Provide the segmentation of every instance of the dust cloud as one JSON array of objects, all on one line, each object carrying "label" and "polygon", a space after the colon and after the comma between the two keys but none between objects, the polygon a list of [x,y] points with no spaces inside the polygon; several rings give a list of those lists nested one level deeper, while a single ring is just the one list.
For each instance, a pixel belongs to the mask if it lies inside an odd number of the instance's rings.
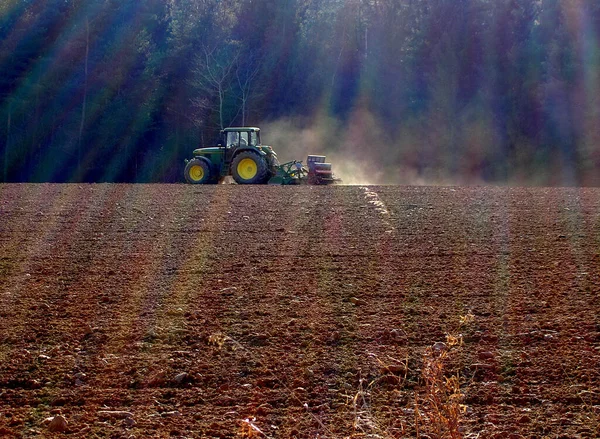
[{"label": "dust cloud", "polygon": [[493,152],[495,142],[488,125],[476,123],[465,126],[460,137],[439,124],[426,125],[406,123],[398,127],[384,128],[370,111],[360,107],[352,111],[344,122],[323,112],[311,118],[286,118],[261,124],[263,143],[273,146],[281,163],[294,160],[305,161],[308,154],[326,155],[336,177],[341,178],[345,185],[445,185],[483,185],[489,182],[486,178],[486,161]]},{"label": "dust cloud", "polygon": [[398,184],[419,185],[437,185],[450,183],[450,179],[442,178],[439,172],[425,168],[419,169],[411,164],[411,151],[415,151],[418,147],[405,138],[402,143],[393,139],[393,134],[380,127],[373,116],[368,111],[355,111],[349,120],[344,122],[326,115],[318,115],[313,120],[287,118],[261,124],[261,131],[263,143],[273,146],[281,163],[301,159],[305,164],[307,155],[311,154],[327,156],[327,162],[331,163],[335,177],[341,178],[343,185],[394,185]]},{"label": "dust cloud", "polygon": [[350,123],[345,124],[331,117],[320,115],[312,121],[296,119],[282,119],[264,124],[261,131],[263,142],[272,146],[278,154],[281,163],[296,160],[302,160],[305,164],[307,155],[327,155],[327,162],[332,163],[332,168],[335,176],[342,179],[344,185],[362,185],[393,184],[397,183],[389,176],[380,158],[380,145],[386,144],[380,134],[367,141],[366,135],[369,130],[354,126]]}]

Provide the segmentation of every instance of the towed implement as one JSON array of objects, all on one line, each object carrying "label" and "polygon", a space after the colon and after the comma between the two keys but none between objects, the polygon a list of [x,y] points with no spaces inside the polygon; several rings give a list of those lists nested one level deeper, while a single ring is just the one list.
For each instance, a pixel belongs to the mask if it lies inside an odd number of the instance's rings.
[{"label": "towed implement", "polygon": [[262,145],[260,137],[260,129],[255,127],[226,128],[221,131],[222,142],[216,146],[200,148],[193,151],[193,158],[186,161],[184,173],[185,180],[191,184],[217,184],[226,176],[232,176],[235,182],[239,184],[269,184],[288,185],[299,184],[326,185],[341,181],[333,176],[331,164],[325,162],[325,156],[309,155],[305,166],[301,161],[292,161],[280,165],[276,154],[271,146]]}]

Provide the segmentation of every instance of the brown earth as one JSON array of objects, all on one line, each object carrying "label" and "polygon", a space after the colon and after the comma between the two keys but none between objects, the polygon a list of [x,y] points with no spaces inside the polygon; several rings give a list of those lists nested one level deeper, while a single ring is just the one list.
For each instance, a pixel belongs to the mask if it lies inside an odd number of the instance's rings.
[{"label": "brown earth", "polygon": [[[0,437],[265,437],[279,438],[438,437],[435,429],[445,423],[430,405],[436,397],[445,409],[456,408],[464,438],[600,438],[600,190],[412,187],[273,187],[275,186],[103,185],[0,185]],[[443,368],[445,377],[459,376],[460,392],[447,396],[444,381],[429,383],[423,378],[433,363]],[[65,433],[50,433],[44,419],[60,414],[68,421]]]}]

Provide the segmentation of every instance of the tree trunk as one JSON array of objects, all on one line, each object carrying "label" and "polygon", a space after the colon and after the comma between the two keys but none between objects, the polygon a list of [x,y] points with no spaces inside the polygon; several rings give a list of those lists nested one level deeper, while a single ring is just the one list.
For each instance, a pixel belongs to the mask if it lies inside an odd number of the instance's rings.
[{"label": "tree trunk", "polygon": [[219,85],[219,111],[220,125],[220,129],[222,130],[224,129],[223,114],[223,109],[224,93],[222,89],[221,85]]},{"label": "tree trunk", "polygon": [[38,160],[39,159],[38,155],[40,147],[39,144],[40,109],[40,78],[38,77],[35,86],[35,105],[31,138],[31,144],[29,149],[28,170],[28,182],[32,182],[34,179],[34,172],[37,168]]},{"label": "tree trunk", "polygon": [[368,59],[368,28],[366,25],[365,30],[365,36],[364,34],[365,42],[365,48],[364,46],[365,53],[364,55],[365,59]]},{"label": "tree trunk", "polygon": [[244,95],[242,102],[242,126],[246,126],[246,98]]},{"label": "tree trunk", "polygon": [[10,143],[12,111],[12,102],[9,97],[8,107],[7,122],[6,140],[4,152],[4,160],[3,177],[3,181],[6,182],[8,177],[8,167],[9,153]]},{"label": "tree trunk", "polygon": [[82,148],[82,141],[86,117],[87,96],[88,88],[88,74],[89,52],[89,17],[86,17],[86,45],[84,65],[84,92],[82,104],[81,116],[81,120],[79,130],[78,142],[77,151],[77,170],[81,178],[82,172],[81,168]]}]

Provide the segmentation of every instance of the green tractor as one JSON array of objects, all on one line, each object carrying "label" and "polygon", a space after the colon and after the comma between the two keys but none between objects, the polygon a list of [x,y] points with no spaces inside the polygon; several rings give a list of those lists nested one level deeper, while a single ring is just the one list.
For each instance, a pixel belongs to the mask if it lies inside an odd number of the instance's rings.
[{"label": "green tractor", "polygon": [[255,127],[238,127],[221,130],[222,143],[213,147],[200,148],[193,151],[194,158],[186,161],[184,175],[187,182],[193,184],[217,184],[225,177],[231,175],[237,184],[315,184],[320,185],[340,182],[332,175],[331,164],[325,162],[325,156],[309,156],[307,166],[303,165],[301,161],[296,161],[280,164],[276,154],[270,146],[262,145],[260,137],[260,129]]}]

